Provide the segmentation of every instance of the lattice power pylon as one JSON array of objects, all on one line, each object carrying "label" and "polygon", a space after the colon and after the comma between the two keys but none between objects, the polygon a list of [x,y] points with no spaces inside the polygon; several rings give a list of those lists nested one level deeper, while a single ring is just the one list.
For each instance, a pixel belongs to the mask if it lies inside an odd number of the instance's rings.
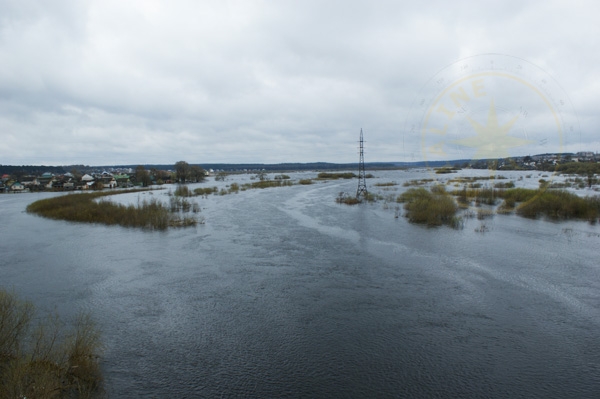
[{"label": "lattice power pylon", "polygon": [[364,160],[364,149],[363,132],[361,127],[360,136],[360,142],[359,140],[360,146],[359,172],[358,179],[358,186],[356,196],[357,200],[362,196],[366,197],[368,193],[366,183],[366,178]]}]

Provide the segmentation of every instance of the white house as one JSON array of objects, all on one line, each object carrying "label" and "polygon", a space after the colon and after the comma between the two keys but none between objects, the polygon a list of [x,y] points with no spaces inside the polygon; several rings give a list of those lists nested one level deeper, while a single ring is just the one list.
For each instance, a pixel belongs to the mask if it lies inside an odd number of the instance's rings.
[{"label": "white house", "polygon": [[86,174],[82,176],[81,180],[84,182],[93,182],[94,180],[94,178],[88,174]]}]

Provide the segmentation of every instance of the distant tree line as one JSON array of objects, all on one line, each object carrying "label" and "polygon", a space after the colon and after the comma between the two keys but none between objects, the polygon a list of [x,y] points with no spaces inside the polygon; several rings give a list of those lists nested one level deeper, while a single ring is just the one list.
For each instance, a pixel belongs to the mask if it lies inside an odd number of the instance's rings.
[{"label": "distant tree line", "polygon": [[61,166],[27,165],[16,166],[12,165],[0,165],[0,175],[6,174],[11,175],[17,176],[36,175],[41,175],[42,173],[49,172],[55,174],[62,174],[66,173],[65,167]]}]

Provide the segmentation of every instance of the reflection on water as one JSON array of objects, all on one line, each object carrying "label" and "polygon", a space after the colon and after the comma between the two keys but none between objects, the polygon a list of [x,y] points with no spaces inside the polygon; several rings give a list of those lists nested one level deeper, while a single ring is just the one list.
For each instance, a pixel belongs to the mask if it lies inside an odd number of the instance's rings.
[{"label": "reflection on water", "polygon": [[[597,397],[600,380],[600,275],[597,262],[598,228],[582,222],[553,223],[500,215],[488,221],[489,233],[475,233],[479,220],[467,220],[463,230],[413,226],[379,204],[348,207],[333,202],[340,191],[354,192],[356,181],[334,181],[310,185],[250,191],[198,200],[207,223],[195,228],[155,232],[45,220],[22,212],[29,201],[52,194],[0,195],[2,230],[0,269],[1,282],[42,308],[70,316],[83,309],[91,312],[102,328],[106,345],[104,367],[110,397]],[[417,172],[378,172],[380,181],[401,181],[423,177]],[[138,193],[122,200],[137,201]]]}]

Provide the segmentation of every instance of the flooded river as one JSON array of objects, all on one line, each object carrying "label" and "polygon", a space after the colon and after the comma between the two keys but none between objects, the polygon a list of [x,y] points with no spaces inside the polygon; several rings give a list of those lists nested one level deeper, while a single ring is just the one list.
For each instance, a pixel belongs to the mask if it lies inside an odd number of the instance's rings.
[{"label": "flooded river", "polygon": [[[553,222],[500,214],[486,221],[486,233],[476,232],[482,221],[469,218],[461,230],[410,225],[404,217],[394,218],[393,204],[337,205],[334,200],[340,192],[356,192],[356,180],[341,180],[197,198],[205,223],[195,227],[158,232],[48,220],[25,213],[27,203],[58,193],[0,195],[0,284],[33,301],[40,311],[56,311],[66,320],[83,310],[89,312],[101,327],[105,348],[102,365],[110,398],[153,397],[342,398],[427,397],[593,398],[600,396],[600,227],[583,222]],[[376,191],[374,183],[395,181],[400,184],[381,195],[401,193],[404,180],[426,177],[426,172],[374,172],[377,178],[368,180],[369,190]],[[167,190],[150,194],[126,194],[119,201],[165,196]],[[317,173],[292,174],[294,181]]]}]

